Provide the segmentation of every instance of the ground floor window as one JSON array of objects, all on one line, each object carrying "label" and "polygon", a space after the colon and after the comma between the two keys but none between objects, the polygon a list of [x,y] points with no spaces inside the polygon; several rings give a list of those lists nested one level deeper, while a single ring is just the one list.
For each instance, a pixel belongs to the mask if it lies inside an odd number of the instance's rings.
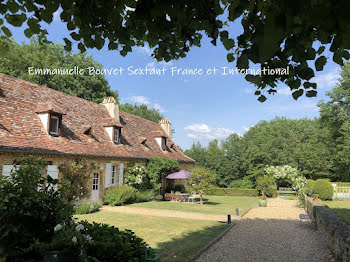
[{"label": "ground floor window", "polygon": [[98,190],[99,184],[99,175],[98,173],[94,173],[93,178],[92,190]]}]

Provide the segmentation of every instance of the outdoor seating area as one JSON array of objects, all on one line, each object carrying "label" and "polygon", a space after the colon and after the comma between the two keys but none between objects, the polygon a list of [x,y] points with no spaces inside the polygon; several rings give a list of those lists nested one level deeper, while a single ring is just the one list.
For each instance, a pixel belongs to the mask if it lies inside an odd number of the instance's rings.
[{"label": "outdoor seating area", "polygon": [[171,193],[164,193],[166,194],[164,196],[166,200],[178,202],[188,202],[195,203],[198,196],[197,196],[196,192],[192,192],[191,194],[187,193],[182,193],[178,191],[174,192],[174,191],[169,192]]}]

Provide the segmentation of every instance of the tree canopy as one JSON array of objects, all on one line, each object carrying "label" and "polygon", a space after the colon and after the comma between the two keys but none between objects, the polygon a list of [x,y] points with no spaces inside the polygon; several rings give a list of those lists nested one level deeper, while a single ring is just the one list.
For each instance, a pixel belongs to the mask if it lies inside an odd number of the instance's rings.
[{"label": "tree canopy", "polygon": [[327,93],[330,99],[327,103],[323,101],[319,104],[320,110],[320,118],[322,123],[326,126],[329,131],[329,135],[326,141],[332,154],[332,159],[334,163],[333,170],[339,180],[346,181],[350,181],[350,161],[349,157],[350,153],[350,63],[346,62],[342,69],[338,85],[330,92]]},{"label": "tree canopy", "polygon": [[[46,86],[55,90],[98,103],[102,102],[105,97],[109,96],[113,96],[118,103],[118,91],[112,90],[104,75],[98,74],[90,74],[85,69],[83,74],[36,74],[29,72],[29,68],[40,69],[55,69],[59,68],[66,69],[73,69],[76,67],[83,69],[90,67],[97,69],[101,69],[102,65],[94,60],[91,56],[87,56],[81,53],[74,54],[64,49],[62,44],[46,43],[33,38],[29,44],[23,43],[21,45],[11,39],[0,39],[0,45],[8,45],[9,51],[0,55],[0,72],[12,76],[38,84]],[[158,110],[150,108],[145,105],[120,104],[120,110],[133,114],[157,123],[164,117]]]},{"label": "tree canopy", "polygon": [[[254,64],[261,69],[283,69],[289,66],[289,75],[247,75],[246,79],[257,86],[256,94],[261,102],[266,100],[266,94],[276,93],[277,83],[282,82],[289,86],[295,99],[305,94],[309,97],[316,96],[316,83],[310,82],[316,71],[322,71],[329,58],[324,52],[328,47],[334,62],[342,66],[344,58],[349,60],[350,38],[350,2],[346,0],[293,1],[287,0],[260,1],[246,0],[204,0],[198,1],[144,0],[78,1],[56,0],[58,1],[27,0],[21,1],[9,0],[0,4],[0,24],[3,37],[11,37],[11,32],[8,27],[9,24],[16,27],[25,26],[24,34],[28,37],[39,35],[43,40],[48,33],[43,25],[52,23],[55,11],[60,10],[60,18],[70,32],[64,39],[66,49],[70,50],[75,43],[82,52],[91,47],[100,49],[106,45],[111,50],[117,50],[124,56],[131,52],[133,47],[148,45],[154,49],[153,55],[158,61],[184,58],[193,46],[201,46],[203,35],[208,35],[213,45],[217,45],[219,39],[227,51],[227,60],[232,63],[235,59],[238,68],[245,69]],[[230,29],[234,22],[240,22],[243,28],[242,32],[233,35]]]},{"label": "tree canopy", "polygon": [[235,134],[231,135],[219,144],[216,140],[211,141],[207,147],[203,147],[200,143],[193,144],[191,148],[185,151],[185,154],[196,160],[196,165],[207,168],[218,174],[218,178],[217,185],[225,187],[252,187],[248,180],[255,182],[256,176],[262,176],[266,174],[265,169],[268,166],[277,166],[290,165],[299,170],[300,174],[308,178],[316,179],[326,177],[331,179],[335,179],[331,169],[332,165],[331,156],[327,143],[324,142],[327,132],[322,126],[318,120],[303,119],[297,120],[282,118],[277,118],[271,121],[262,121],[250,129],[242,136]]}]

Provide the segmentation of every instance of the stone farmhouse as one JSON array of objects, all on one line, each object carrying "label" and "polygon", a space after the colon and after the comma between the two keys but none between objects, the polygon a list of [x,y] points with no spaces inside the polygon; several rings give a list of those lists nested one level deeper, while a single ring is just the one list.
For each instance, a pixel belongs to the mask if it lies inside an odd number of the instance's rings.
[{"label": "stone farmhouse", "polygon": [[46,168],[45,172],[54,178],[60,179],[59,166],[64,163],[69,163],[81,159],[97,164],[97,168],[91,175],[88,198],[95,200],[101,199],[106,188],[123,185],[123,173],[126,168],[137,162],[146,164],[148,159],[154,157],[163,157],[178,160],[181,169],[191,171],[195,161],[184,155],[171,139],[171,125],[169,120],[163,119],[158,124],[140,117],[120,111],[118,105],[112,97],[106,97],[100,105],[38,85],[6,75],[0,73],[0,174],[8,176],[16,165],[16,160],[29,155],[44,158],[49,164]]}]

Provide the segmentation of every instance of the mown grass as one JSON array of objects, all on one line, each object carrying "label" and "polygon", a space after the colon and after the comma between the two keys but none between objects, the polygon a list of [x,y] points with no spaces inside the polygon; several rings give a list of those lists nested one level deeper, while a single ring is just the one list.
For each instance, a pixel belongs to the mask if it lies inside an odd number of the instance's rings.
[{"label": "mown grass", "polygon": [[248,209],[257,204],[259,198],[255,197],[246,197],[224,196],[204,196],[205,201],[203,205],[201,205],[197,202],[198,203],[186,203],[167,201],[161,201],[163,202],[156,201],[137,203],[129,205],[127,206],[134,207],[150,208],[159,209],[176,210],[180,211],[193,212],[209,213],[218,214],[235,214],[236,208],[239,208],[239,213],[242,214],[248,210]]},{"label": "mown grass", "polygon": [[74,216],[81,220],[87,220],[90,222],[106,223],[114,226],[120,229],[129,229],[135,232],[137,236],[142,238],[154,248],[158,248],[161,261],[168,261],[181,262],[186,261],[191,256],[206,245],[229,226],[223,223],[208,221],[185,219],[169,218],[148,216],[127,214],[115,212],[98,212],[96,213]]},{"label": "mown grass", "polygon": [[323,203],[329,206],[336,214],[342,218],[350,225],[350,200],[334,200],[330,201],[323,201]]}]

